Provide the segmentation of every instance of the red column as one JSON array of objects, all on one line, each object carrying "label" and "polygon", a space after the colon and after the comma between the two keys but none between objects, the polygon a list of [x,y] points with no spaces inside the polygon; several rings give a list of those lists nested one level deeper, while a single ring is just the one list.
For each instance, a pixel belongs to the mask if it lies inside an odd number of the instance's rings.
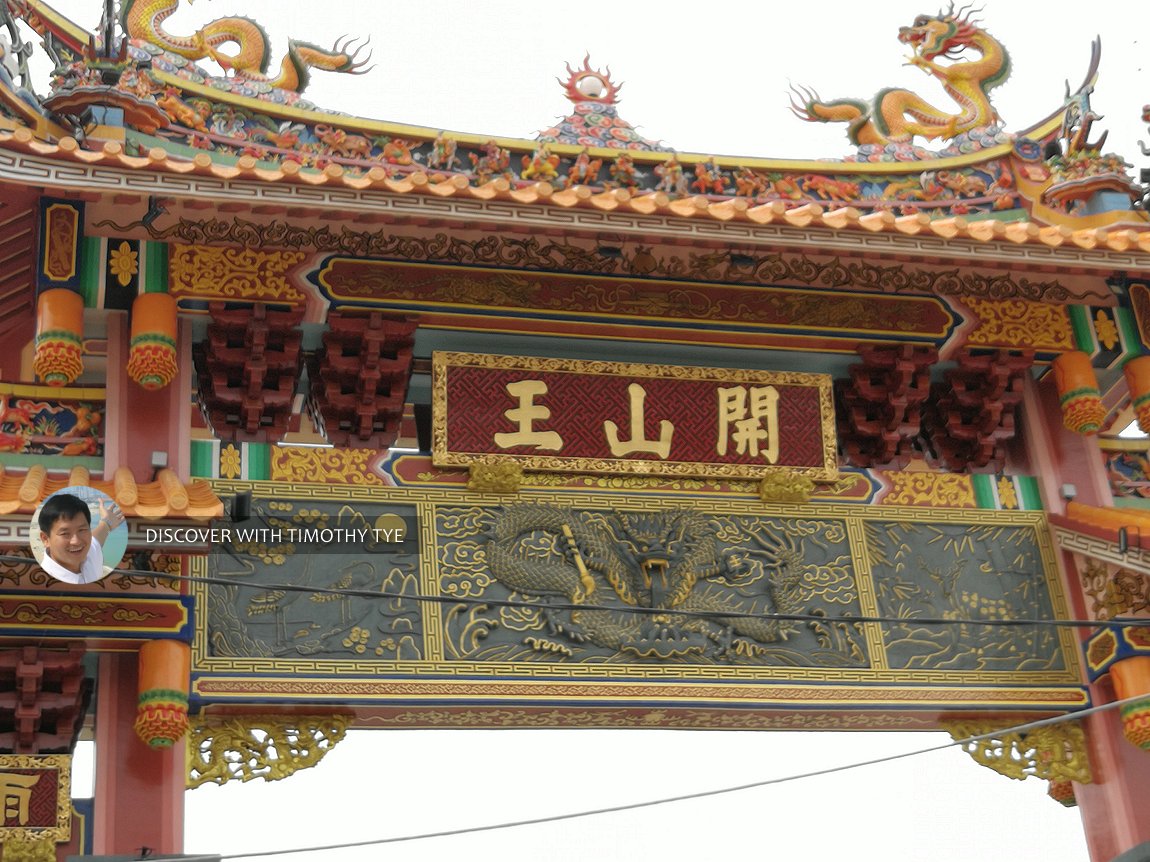
[{"label": "red column", "polygon": [[128,318],[122,314],[108,314],[107,319],[108,352],[105,461],[105,476],[110,477],[118,467],[129,466],[140,483],[148,482],[153,473],[150,459],[153,451],[168,452],[168,465],[183,481],[188,479],[190,463],[191,396],[195,389],[191,352],[191,324],[181,320],[177,349],[178,375],[167,387],[153,391],[146,390],[129,379],[126,372],[128,357]]},{"label": "red column", "polygon": [[[1075,784],[1075,795],[1083,821],[1091,862],[1109,862],[1122,853],[1150,839],[1150,817],[1145,816],[1150,793],[1150,753],[1143,752],[1125,739],[1118,709],[1088,717],[1085,721],[1093,784]],[[1040,385],[1028,380],[1023,402],[1023,420],[1030,472],[1038,477],[1047,511],[1064,512],[1061,488],[1064,483],[1075,484],[1079,502],[1104,506],[1114,504],[1096,437],[1074,434],[1064,429],[1057,391],[1049,377]],[[1088,606],[1071,555],[1062,555],[1064,584],[1072,608],[1084,617]],[[1104,704],[1117,699],[1106,678],[1089,686],[1092,704]],[[1089,636],[1090,631],[1081,631],[1080,640]]]},{"label": "red column", "polygon": [[147,847],[156,853],[182,853],[186,765],[184,745],[178,744],[168,749],[152,749],[138,739],[134,730],[138,696],[138,656],[134,652],[101,654],[98,674],[96,720],[96,778],[93,852],[97,854],[130,854]]},{"label": "red column", "polygon": [[1061,491],[1063,484],[1075,485],[1079,502],[1101,506],[1112,505],[1113,500],[1097,437],[1072,433],[1064,428],[1057,390],[1049,376],[1040,385],[1029,379],[1025,384],[1023,402],[1023,435],[1026,445],[1029,473],[1038,479],[1046,511],[1064,513],[1065,505]]},{"label": "red column", "polygon": [[[1150,791],[1150,753],[1142,751],[1125,739],[1117,709],[1087,718],[1086,725],[1094,783],[1087,785],[1075,785],[1075,793],[1085,829],[1088,848],[1092,862],[1109,862],[1122,853],[1150,840],[1150,818],[1146,814]],[[1109,686],[1098,684],[1091,686],[1091,695],[1096,703],[1104,703],[1114,698]]]}]

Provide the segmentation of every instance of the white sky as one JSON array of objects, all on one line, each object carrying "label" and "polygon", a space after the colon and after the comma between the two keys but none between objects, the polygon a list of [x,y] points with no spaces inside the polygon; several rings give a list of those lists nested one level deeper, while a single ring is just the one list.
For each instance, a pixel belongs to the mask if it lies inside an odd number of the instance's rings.
[{"label": "white sky", "polygon": [[[590,52],[592,67],[611,69],[614,80],[624,82],[619,112],[649,138],[664,141],[680,151],[785,158],[841,157],[849,150],[843,125],[804,124],[788,111],[788,82],[814,87],[825,98],[868,98],[881,88],[900,85],[917,91],[947,111],[954,105],[927,74],[903,64],[909,48],[896,40],[899,27],[936,8],[930,0],[889,0],[869,7],[843,0],[792,3],[710,0],[703,6],[630,2],[610,5],[451,0],[419,5],[357,0],[214,0],[180,8],[164,25],[171,34],[187,35],[204,22],[223,15],[244,14],[262,23],[271,33],[275,68],[289,36],[328,46],[345,34],[370,37],[375,70],[362,77],[317,72],[307,93],[320,106],[367,117],[475,133],[530,138],[571,107],[555,81]],[[1066,79],[1076,89],[1087,69],[1093,36],[1102,35],[1103,55],[1094,107],[1105,119],[1096,129],[1110,129],[1110,146],[1132,162],[1142,161],[1136,141],[1150,139],[1140,116],[1143,103],[1150,102],[1150,4],[1129,0],[1090,4],[1066,1],[984,0],[979,17],[1012,55],[1014,72],[993,98],[1010,131],[1028,128],[1061,106]],[[55,0],[54,5],[82,25],[95,27],[103,0]]]},{"label": "white sky", "polygon": [[[447,0],[430,3],[276,0],[202,1],[167,20],[168,30],[183,35],[215,16],[244,13],[269,27],[276,64],[288,36],[328,45],[344,33],[371,36],[376,69],[364,78],[317,73],[307,95],[321,106],[363,116],[475,133],[529,138],[570,109],[555,79],[590,52],[591,62],[624,83],[619,112],[649,138],[663,140],[680,151],[791,158],[836,157],[849,152],[843,126],[803,124],[787,110],[788,80],[816,88],[825,98],[868,97],[883,86],[908,86],[949,111],[952,103],[920,71],[901,65],[908,49],[896,40],[898,28],[935,9],[930,0],[781,3],[751,2],[574,4]],[[420,731],[354,733],[317,768],[276,784],[201,788],[188,794],[187,851],[236,852],[375,838],[587,809],[749,782],[938,744],[938,734],[592,731]],[[286,859],[523,862],[599,859],[707,859],[742,853],[800,859],[904,860],[928,858],[941,862],[1030,859],[1079,862],[1087,857],[1078,814],[1045,798],[1045,781],[1011,782],[953,749],[920,758],[713,799],[538,827],[350,852],[290,856]],[[1139,167],[1150,165],[1135,142],[1150,139],[1139,114],[1150,97],[1146,39],[1150,39],[1150,3],[986,0],[980,17],[1013,55],[1014,73],[993,99],[1009,130],[1025,129],[1060,107],[1066,78],[1076,88],[1087,68],[1092,36],[1103,36],[1102,67],[1093,107],[1107,116],[1095,130],[1111,129],[1108,147]],[[57,9],[90,27],[99,19],[100,0],[54,0]]]}]

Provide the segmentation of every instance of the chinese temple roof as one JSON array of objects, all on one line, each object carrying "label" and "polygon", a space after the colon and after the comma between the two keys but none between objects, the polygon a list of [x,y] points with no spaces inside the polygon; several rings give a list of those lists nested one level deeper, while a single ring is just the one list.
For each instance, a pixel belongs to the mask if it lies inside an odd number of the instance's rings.
[{"label": "chinese temple roof", "polygon": [[242,156],[232,164],[219,164],[205,154],[190,160],[173,157],[158,146],[142,156],[129,156],[117,142],[107,142],[98,150],[85,149],[70,136],[52,144],[37,141],[26,128],[11,132],[0,132],[0,146],[41,156],[59,158],[85,165],[156,171],[229,180],[255,180],[314,188],[343,188],[361,192],[376,190],[397,194],[429,194],[440,198],[556,205],[560,207],[708,219],[720,222],[738,221],[762,225],[774,224],[799,228],[821,228],[970,240],[981,243],[999,242],[1121,251],[1150,251],[1150,233],[1119,224],[1077,228],[1064,225],[1045,225],[1024,219],[1010,222],[954,216],[933,219],[925,213],[897,214],[888,209],[869,211],[829,201],[822,204],[808,201],[797,207],[778,200],[756,205],[739,198],[715,201],[701,194],[677,199],[660,190],[636,195],[622,188],[597,192],[586,187],[557,190],[545,181],[519,187],[500,177],[478,187],[456,178],[433,178],[422,172],[393,178],[380,168],[359,175],[333,163],[320,172],[305,172],[293,161],[274,168],[264,168],[253,156]]},{"label": "chinese temple roof", "polygon": [[[0,0],[0,8],[36,28],[59,61],[49,95],[38,99],[27,85],[26,67],[14,61],[29,47],[7,49],[7,67],[0,72],[0,149],[60,162],[168,176],[271,184],[330,193],[418,195],[434,199],[491,201],[678,218],[1018,244],[1145,252],[1146,215],[1136,204],[1142,193],[1124,160],[1088,140],[1096,116],[1088,107],[1098,64],[1098,46],[1083,84],[1049,115],[1019,133],[1005,133],[988,96],[1010,70],[1006,50],[975,23],[954,12],[922,17],[898,36],[914,50],[914,63],[941,80],[962,110],[932,106],[909,90],[883,90],[874,100],[822,100],[812,89],[795,88],[791,105],[804,120],[845,123],[856,152],[839,162],[736,158],[671,152],[642,137],[616,111],[619,86],[586,60],[560,83],[575,111],[534,141],[494,138],[367,120],[321,111],[301,97],[310,67],[361,74],[365,59],[346,44],[327,49],[292,41],[278,76],[266,73],[267,35],[257,25],[243,26],[235,56],[204,46],[205,35],[229,33],[247,19],[218,19],[191,36],[173,36],[132,2],[124,3],[119,21],[127,37],[90,33],[69,22],[41,0]],[[990,64],[975,81],[936,63],[937,56],[962,57],[968,48]],[[151,192],[180,196],[178,184],[158,180]],[[229,74],[213,76],[199,63],[216,60]],[[0,182],[20,183],[17,172],[0,171]],[[921,140],[943,143],[941,149],[924,149]]]}]

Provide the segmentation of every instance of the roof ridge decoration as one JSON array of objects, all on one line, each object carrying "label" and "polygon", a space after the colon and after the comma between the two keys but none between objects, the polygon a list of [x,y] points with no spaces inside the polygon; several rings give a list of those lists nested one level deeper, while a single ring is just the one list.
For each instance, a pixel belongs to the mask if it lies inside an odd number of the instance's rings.
[{"label": "roof ridge decoration", "polygon": [[[900,28],[898,40],[912,48],[908,62],[937,79],[961,110],[952,114],[907,89],[883,88],[869,101],[850,98],[823,101],[816,91],[806,87],[792,86],[791,108],[798,117],[811,122],[846,122],[849,141],[858,147],[858,161],[907,161],[975,151],[1009,141],[1000,117],[990,101],[990,92],[1008,79],[1012,65],[1005,47],[974,20],[970,4],[956,11],[952,2],[946,11],[918,16],[911,26]],[[937,153],[912,146],[915,136],[931,140],[951,140],[951,146]],[[978,52],[977,59],[967,58],[970,51]],[[951,62],[944,64],[935,61],[940,57]]]},{"label": "roof ridge decoration", "polygon": [[569,100],[574,103],[574,112],[552,127],[540,132],[536,139],[540,143],[556,143],[587,147],[601,147],[642,151],[667,151],[667,145],[641,137],[631,124],[620,117],[615,106],[623,83],[615,84],[611,78],[610,66],[604,71],[591,68],[586,53],[582,68],[572,69],[570,63],[566,64],[568,80],[557,78]]},{"label": "roof ridge decoration", "polygon": [[20,101],[20,112],[27,118],[46,117],[46,113],[35,93],[31,88],[31,76],[28,61],[34,50],[33,45],[23,40],[7,2],[0,1],[0,85],[11,89]]},{"label": "roof ridge decoration", "polygon": [[1073,95],[1067,82],[1062,124],[1057,139],[1048,145],[1045,161],[1050,173],[1050,181],[1042,193],[1040,201],[1060,212],[1074,214],[1098,211],[1101,202],[1110,199],[1109,208],[1115,209],[1136,206],[1146,191],[1126,173],[1133,165],[1115,153],[1103,153],[1102,149],[1109,132],[1104,132],[1094,141],[1089,140],[1094,122],[1104,118],[1092,110],[1090,99],[1094,88],[1094,81],[1089,81]]},{"label": "roof ridge decoration", "polygon": [[[839,161],[795,161],[638,151],[613,133],[614,147],[539,141],[492,139],[319,112],[296,93],[249,76],[211,78],[184,55],[169,53],[153,43],[94,34],[64,19],[43,0],[0,0],[0,9],[41,34],[45,51],[56,61],[51,93],[33,108],[4,70],[0,72],[0,147],[42,157],[179,175],[191,174],[280,185],[285,200],[295,194],[285,186],[323,186],[591,209],[769,223],[932,233],[945,238],[1062,244],[1073,233],[1073,244],[1150,251],[1150,241],[1133,240],[1127,228],[1145,229],[1149,218],[1129,202],[1144,191],[1127,176],[1121,159],[1081,150],[1063,167],[1055,155],[1069,153],[1090,121],[1088,92],[1096,77],[1100,47],[1096,44],[1086,82],[1054,113],[1003,143],[976,139],[978,128],[955,139],[945,156],[904,144],[891,144]],[[620,87],[585,58],[580,68],[568,66],[567,93],[575,106],[614,111]],[[152,9],[152,29],[178,6],[178,0],[131,0],[131,8]],[[209,47],[206,26],[187,39],[219,54],[227,31],[218,28]],[[604,114],[594,128],[610,134],[625,127]],[[1039,233],[1041,224],[1060,225],[1068,230]],[[1061,123],[1066,150],[1055,143]]]}]

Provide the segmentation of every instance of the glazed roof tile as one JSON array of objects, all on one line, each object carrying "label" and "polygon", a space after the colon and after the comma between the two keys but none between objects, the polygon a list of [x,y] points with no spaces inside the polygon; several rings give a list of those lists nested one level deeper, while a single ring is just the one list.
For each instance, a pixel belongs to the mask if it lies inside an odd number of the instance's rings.
[{"label": "glazed roof tile", "polygon": [[960,216],[933,219],[922,213],[899,216],[887,211],[865,213],[853,207],[825,207],[811,202],[795,207],[778,200],[762,204],[739,198],[714,201],[702,195],[675,198],[660,190],[634,194],[623,188],[604,191],[581,185],[558,191],[544,181],[520,188],[501,177],[476,186],[459,174],[442,178],[419,171],[400,177],[390,177],[382,167],[359,172],[334,164],[316,172],[291,161],[265,168],[252,156],[240,156],[233,166],[216,162],[206,152],[189,159],[173,156],[161,148],[153,148],[144,156],[129,156],[120,143],[111,140],[98,149],[84,149],[74,138],[65,136],[55,143],[39,140],[30,128],[18,127],[11,131],[0,131],[0,146],[41,156],[67,159],[86,165],[203,176],[223,180],[248,180],[399,194],[425,194],[445,198],[510,201],[518,204],[592,208],[602,211],[745,222],[807,228],[865,231],[972,241],[1074,247],[1085,250],[1150,252],[1150,223],[1145,230],[1120,225],[1075,229],[1062,225],[1042,225],[1028,221],[1005,222],[992,219],[970,219]]},{"label": "glazed roof tile", "polygon": [[155,481],[139,484],[129,468],[117,469],[110,481],[92,480],[86,467],[74,467],[67,476],[49,476],[44,465],[34,465],[24,473],[9,472],[0,465],[0,515],[19,513],[31,514],[46,497],[66,487],[87,486],[106,494],[114,500],[126,516],[150,519],[175,518],[204,519],[222,517],[224,512],[222,503],[205,480],[197,480],[184,484],[172,470],[160,470]]}]

